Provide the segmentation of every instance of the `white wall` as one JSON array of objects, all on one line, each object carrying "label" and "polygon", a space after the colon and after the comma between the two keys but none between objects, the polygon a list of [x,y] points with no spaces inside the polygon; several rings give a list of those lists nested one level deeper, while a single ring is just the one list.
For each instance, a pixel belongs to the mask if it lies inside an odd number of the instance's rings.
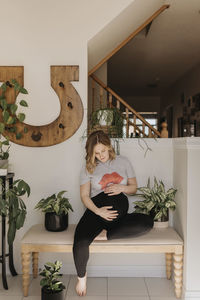
[{"label": "white wall", "polygon": [[89,60],[89,71],[100,61],[105,57],[140,26],[164,4],[164,0],[131,0],[129,6],[127,6],[117,18],[113,18],[112,22],[108,23],[107,26],[103,27],[101,31],[92,38],[90,40],[88,44]]},{"label": "white wall", "polygon": [[[28,99],[29,105],[26,123],[37,125],[50,123],[58,116],[60,108],[58,98],[50,85],[50,65],[80,65],[79,82],[73,83],[80,95],[84,106],[84,120],[78,131],[69,139],[58,145],[42,148],[35,148],[25,147],[13,144],[10,153],[10,159],[16,178],[22,178],[31,185],[31,197],[26,200],[28,212],[26,222],[22,230],[18,232],[15,242],[15,261],[17,272],[21,273],[20,254],[20,239],[30,226],[39,222],[43,222],[43,216],[33,209],[36,204],[41,198],[64,189],[68,190],[68,195],[71,200],[75,213],[70,215],[70,223],[76,223],[83,212],[83,207],[80,202],[79,189],[79,173],[84,154],[82,150],[80,139],[86,129],[87,109],[87,85],[88,81],[87,42],[92,37],[133,1],[131,0],[108,1],[88,0],[42,0],[20,0],[12,2],[1,0],[1,11],[0,26],[2,34],[0,65],[5,66],[23,65],[25,69],[24,85],[29,91]],[[39,263],[46,261],[46,257]],[[68,269],[65,264],[65,271]],[[66,256],[62,256],[64,261]]]},{"label": "white wall", "polygon": [[174,184],[178,190],[176,200],[178,207],[174,215],[174,227],[184,239],[184,289],[185,299],[189,300],[194,299],[200,299],[200,290],[199,286],[200,270],[200,261],[199,257],[200,249],[200,243],[198,231],[199,231],[199,213],[200,209],[199,192],[200,172],[199,174],[200,164],[200,138],[178,138],[173,140],[174,148]]}]

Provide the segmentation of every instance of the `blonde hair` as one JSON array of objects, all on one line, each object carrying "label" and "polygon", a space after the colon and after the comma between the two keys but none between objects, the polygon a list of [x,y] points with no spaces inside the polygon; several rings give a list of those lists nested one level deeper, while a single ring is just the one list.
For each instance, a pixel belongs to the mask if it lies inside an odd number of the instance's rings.
[{"label": "blonde hair", "polygon": [[108,135],[102,130],[97,130],[99,131],[92,132],[88,137],[85,148],[86,150],[86,158],[85,156],[86,162],[86,167],[87,171],[91,174],[93,173],[97,165],[97,160],[95,157],[94,148],[96,145],[101,143],[102,144],[108,147],[109,155],[109,159],[112,160],[116,157],[116,154],[111,144],[111,141]]}]

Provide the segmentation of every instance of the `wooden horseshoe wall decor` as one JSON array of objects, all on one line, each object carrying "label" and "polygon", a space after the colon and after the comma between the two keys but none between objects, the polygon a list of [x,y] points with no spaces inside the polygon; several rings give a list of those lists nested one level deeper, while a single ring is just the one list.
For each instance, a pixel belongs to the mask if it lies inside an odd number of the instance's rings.
[{"label": "wooden horseshoe wall decor", "polygon": [[[6,131],[6,134],[12,142],[25,146],[36,147],[42,147],[54,145],[63,142],[74,134],[81,125],[83,118],[83,105],[80,96],[70,82],[79,80],[79,66],[51,66],[51,86],[55,91],[59,98],[61,107],[60,114],[57,119],[52,122],[52,123],[40,126],[34,126],[18,122],[16,125],[18,131],[24,131],[24,127],[28,127],[28,131],[20,140],[16,139],[15,134]],[[22,87],[24,83],[24,68],[21,66],[12,67],[6,66],[0,66],[0,82],[4,82],[8,80],[16,79]],[[6,92],[8,101],[10,103],[15,103],[16,99],[13,88],[9,88]]]}]

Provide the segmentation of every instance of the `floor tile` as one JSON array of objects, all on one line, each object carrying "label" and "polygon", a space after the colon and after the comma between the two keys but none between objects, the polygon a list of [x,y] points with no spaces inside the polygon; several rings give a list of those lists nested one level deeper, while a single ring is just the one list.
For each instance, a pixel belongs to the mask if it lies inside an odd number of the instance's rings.
[{"label": "floor tile", "polygon": [[[87,296],[87,295],[82,298],[85,300],[107,300],[107,296],[93,296],[95,295],[91,296]],[[65,299],[66,300],[80,300],[81,297],[79,296],[68,295]]]},{"label": "floor tile", "polygon": [[[150,296],[150,300],[176,300],[178,299],[174,296],[175,297],[163,297],[157,296],[159,297],[154,296]],[[183,299],[181,298],[179,298],[179,300]]]},{"label": "floor tile", "polygon": [[23,297],[22,300],[41,300],[41,296],[29,296],[27,297]]},{"label": "floor tile", "polygon": [[[21,275],[15,276],[14,277],[10,275],[8,277],[7,275],[8,290],[6,290],[3,288],[2,281],[2,276],[0,276],[0,295],[6,295],[13,296],[11,295],[17,296],[21,296],[23,295],[22,288],[22,277]],[[32,279],[31,277],[30,280]]]},{"label": "floor tile", "polygon": [[173,298],[175,296],[174,291],[174,287],[172,281],[165,278],[145,278],[145,281],[147,286],[148,292],[150,296],[172,297]]},{"label": "floor tile", "polygon": [[[87,280],[87,296],[106,296],[107,294],[107,278],[88,277]],[[77,281],[77,277],[75,276],[71,276],[68,289],[67,291],[67,295],[72,295],[76,296],[75,286]],[[83,299],[85,300],[85,298]]]},{"label": "floor tile", "polygon": [[148,296],[148,294],[146,286],[144,280],[144,278],[129,278],[131,277],[125,278],[119,278],[113,277],[115,278],[108,278],[108,295],[111,296],[123,296]]},{"label": "floor tile", "polygon": [[151,299],[147,296],[125,296],[121,295],[123,296],[108,296],[108,300],[149,300]]},{"label": "floor tile", "polygon": [[0,300],[22,300],[22,296],[7,295],[0,295]]}]

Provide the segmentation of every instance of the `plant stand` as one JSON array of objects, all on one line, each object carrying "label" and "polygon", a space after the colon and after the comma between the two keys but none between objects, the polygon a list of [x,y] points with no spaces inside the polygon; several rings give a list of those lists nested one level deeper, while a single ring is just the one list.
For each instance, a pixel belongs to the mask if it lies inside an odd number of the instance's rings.
[{"label": "plant stand", "polygon": [[[10,258],[9,259],[9,268],[12,275],[13,276],[14,276],[18,275],[16,271],[14,266],[13,255],[13,245],[9,245],[9,250],[7,254],[6,251],[6,217],[4,216],[1,217],[2,221],[2,238],[1,245],[2,243],[0,259],[0,263],[2,263],[2,281],[4,289],[8,289],[7,279],[6,274],[6,257]],[[8,174],[4,176],[0,176],[1,181],[2,181],[1,185],[2,193],[2,197],[5,198],[5,193],[6,183],[8,182],[9,187],[10,189],[13,185],[13,181],[14,173],[8,173]]]}]

